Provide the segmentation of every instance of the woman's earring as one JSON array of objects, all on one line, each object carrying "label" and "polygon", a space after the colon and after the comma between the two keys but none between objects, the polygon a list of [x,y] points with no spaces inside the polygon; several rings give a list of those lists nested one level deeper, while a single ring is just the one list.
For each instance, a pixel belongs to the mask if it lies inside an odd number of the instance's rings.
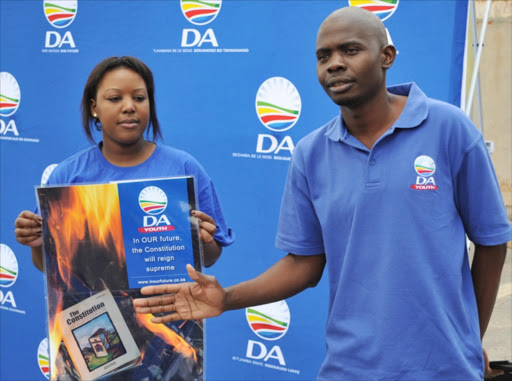
[{"label": "woman's earring", "polygon": [[96,126],[97,131],[101,131],[101,126],[100,122],[98,118],[98,115],[95,113],[94,113],[91,115],[95,118],[94,122],[95,128]]}]

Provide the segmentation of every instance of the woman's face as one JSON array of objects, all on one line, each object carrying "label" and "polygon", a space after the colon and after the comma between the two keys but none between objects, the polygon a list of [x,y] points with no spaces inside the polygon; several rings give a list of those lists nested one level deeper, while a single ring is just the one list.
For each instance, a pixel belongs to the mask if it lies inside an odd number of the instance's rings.
[{"label": "woman's face", "polygon": [[132,70],[125,67],[120,67],[106,73],[100,82],[97,90],[96,99],[91,99],[91,113],[97,116],[101,123],[103,139],[104,145],[116,145],[120,147],[129,146],[144,140],[143,134],[147,127],[149,122],[150,112],[150,106],[147,89],[143,78],[137,73]]}]

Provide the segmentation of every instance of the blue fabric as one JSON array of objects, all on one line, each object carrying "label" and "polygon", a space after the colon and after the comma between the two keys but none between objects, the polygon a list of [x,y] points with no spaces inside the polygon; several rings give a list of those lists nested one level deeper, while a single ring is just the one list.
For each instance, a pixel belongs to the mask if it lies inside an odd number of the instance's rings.
[{"label": "blue fabric", "polygon": [[[501,244],[511,239],[511,230],[492,165],[481,134],[460,109],[446,103],[427,98],[414,83],[389,87],[389,92],[409,96],[406,105],[400,117],[370,150],[349,134],[340,115],[301,140],[295,148],[284,193],[276,242],[277,248],[299,255],[326,254],[330,293],[326,335],[327,355],[318,375],[321,380],[483,380],[483,363],[478,318],[466,247],[466,233],[473,242],[483,245]],[[415,168],[421,169],[421,156],[432,158],[436,169],[428,175],[420,175]]]},{"label": "blue fabric", "polygon": [[47,185],[105,183],[113,181],[159,178],[189,175],[195,178],[198,205],[198,209],[212,217],[218,226],[214,239],[222,246],[228,246],[234,242],[234,233],[227,225],[212,181],[199,163],[189,153],[167,146],[157,144],[154,152],[146,161],[138,165],[129,167],[122,167],[116,166],[107,161],[101,152],[99,145],[88,148],[66,159],[55,168],[48,180]]}]

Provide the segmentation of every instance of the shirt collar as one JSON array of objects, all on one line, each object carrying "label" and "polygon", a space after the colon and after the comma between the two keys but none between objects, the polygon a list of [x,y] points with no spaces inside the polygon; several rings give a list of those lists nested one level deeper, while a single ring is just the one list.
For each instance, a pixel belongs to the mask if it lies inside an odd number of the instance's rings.
[{"label": "shirt collar", "polygon": [[[413,82],[387,87],[388,91],[393,94],[408,96],[406,104],[402,112],[391,128],[413,128],[418,126],[427,118],[428,112],[427,97],[416,84]],[[334,141],[346,140],[350,135],[343,121],[341,113],[331,123],[325,135],[330,139]]]}]

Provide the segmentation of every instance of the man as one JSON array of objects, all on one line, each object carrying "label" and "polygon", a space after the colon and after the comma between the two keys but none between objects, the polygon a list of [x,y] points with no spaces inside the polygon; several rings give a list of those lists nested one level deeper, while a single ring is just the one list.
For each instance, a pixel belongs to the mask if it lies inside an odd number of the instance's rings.
[{"label": "man", "polygon": [[[143,288],[142,293],[148,295],[167,294],[134,301],[139,313],[175,313],[152,318],[156,322],[216,316],[225,311],[282,300],[316,284],[320,280],[326,263],[329,277],[329,312],[326,328],[327,353],[317,378],[324,380],[384,379],[389,380],[482,380],[484,370],[481,341],[491,315],[506,253],[506,244],[512,234],[491,162],[481,135],[462,112],[453,106],[427,98],[414,83],[386,88],[386,71],[393,65],[396,49],[387,43],[385,28],[377,16],[362,9],[349,7],[335,11],[324,20],[317,34],[317,76],[326,93],[341,108],[341,115],[302,139],[295,149],[285,188],[276,243],[277,247],[290,253],[257,278],[223,289],[214,278],[189,270],[190,277],[198,283]],[[466,233],[476,246],[472,271],[467,260]]]}]

